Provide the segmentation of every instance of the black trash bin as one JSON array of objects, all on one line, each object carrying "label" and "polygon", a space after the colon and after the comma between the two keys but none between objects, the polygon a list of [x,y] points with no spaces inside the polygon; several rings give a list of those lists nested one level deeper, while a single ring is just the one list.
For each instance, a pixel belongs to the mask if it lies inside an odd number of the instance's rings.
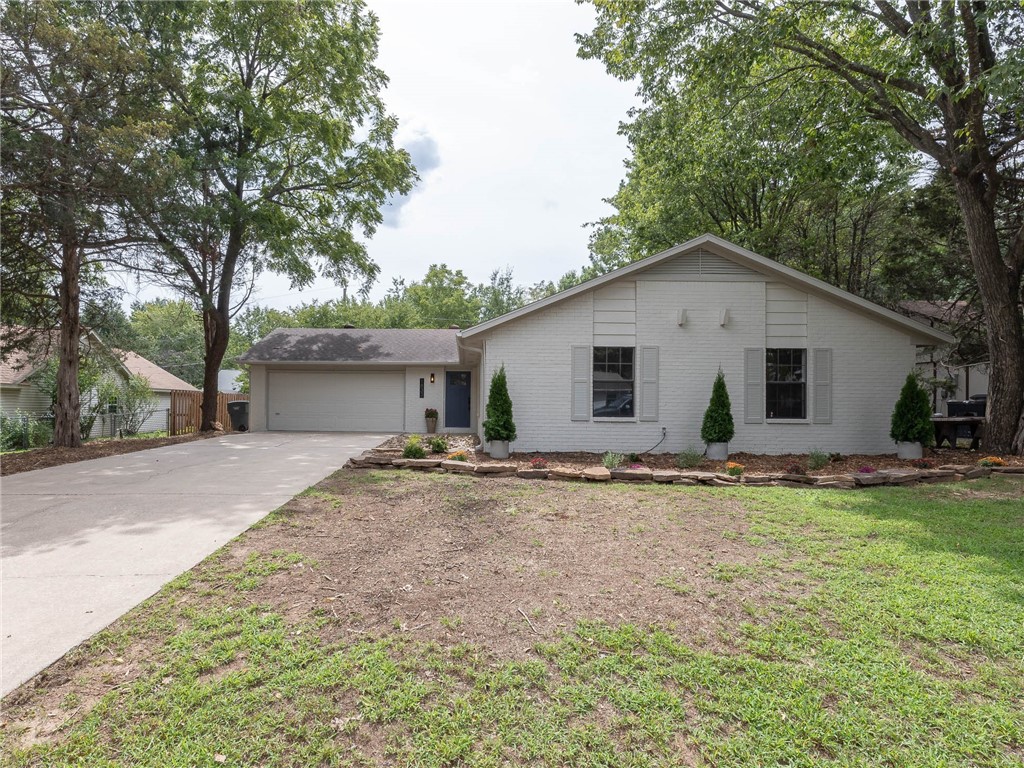
[{"label": "black trash bin", "polygon": [[246,432],[249,428],[249,401],[235,401],[227,403],[227,408],[233,431]]}]

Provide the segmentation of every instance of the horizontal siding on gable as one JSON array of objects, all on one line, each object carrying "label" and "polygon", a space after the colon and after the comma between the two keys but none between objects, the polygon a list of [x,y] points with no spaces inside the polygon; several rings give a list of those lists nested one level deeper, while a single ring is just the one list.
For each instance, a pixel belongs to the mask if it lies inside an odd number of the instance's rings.
[{"label": "horizontal siding on gable", "polygon": [[636,312],[631,310],[626,311],[604,310],[595,310],[594,315],[594,319],[595,323],[626,323],[635,325],[636,319]]},{"label": "horizontal siding on gable", "polygon": [[765,302],[766,322],[766,336],[765,343],[768,348],[806,348],[807,330],[807,294],[797,290],[785,284],[768,282],[766,286]]},{"label": "horizontal siding on gable", "polygon": [[593,292],[593,345],[598,346],[636,346],[636,284],[632,281],[623,281],[602,287]]},{"label": "horizontal siding on gable", "polygon": [[774,313],[786,314],[787,313],[797,313],[802,314],[806,319],[807,305],[806,298],[798,301],[776,300],[770,299],[766,300],[766,309]]}]

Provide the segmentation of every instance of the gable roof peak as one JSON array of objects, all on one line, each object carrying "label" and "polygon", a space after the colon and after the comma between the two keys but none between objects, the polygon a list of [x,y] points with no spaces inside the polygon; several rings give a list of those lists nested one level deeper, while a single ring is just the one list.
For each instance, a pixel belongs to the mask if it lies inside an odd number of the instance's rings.
[{"label": "gable roof peak", "polygon": [[895,326],[921,339],[923,344],[948,344],[954,341],[951,335],[918,322],[818,279],[749,250],[716,235],[706,233],[690,240],[591,279],[565,290],[460,332],[460,338],[469,338],[585,292],[628,277],[679,255],[707,246],[715,253],[774,279],[826,297],[831,300],[859,312],[867,314],[891,326]]}]

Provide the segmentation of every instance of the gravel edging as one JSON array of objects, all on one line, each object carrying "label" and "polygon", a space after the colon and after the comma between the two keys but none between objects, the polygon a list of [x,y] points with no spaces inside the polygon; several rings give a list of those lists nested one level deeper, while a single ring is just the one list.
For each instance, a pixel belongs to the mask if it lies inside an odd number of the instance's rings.
[{"label": "gravel edging", "polygon": [[579,469],[569,467],[521,468],[515,463],[488,462],[476,463],[437,458],[431,459],[404,459],[370,451],[349,460],[345,467],[360,468],[408,470],[463,474],[485,477],[516,477],[533,480],[600,482],[650,483],[690,486],[699,485],[724,487],[737,486],[765,486],[811,488],[851,489],[880,486],[903,486],[924,483],[943,483],[973,480],[996,474],[1024,476],[1024,466],[985,467],[974,465],[944,465],[933,469],[911,470],[879,470],[875,472],[813,476],[784,473],[754,474],[735,476],[717,472],[678,470],[653,470],[646,468],[617,468],[610,470],[602,466]]}]

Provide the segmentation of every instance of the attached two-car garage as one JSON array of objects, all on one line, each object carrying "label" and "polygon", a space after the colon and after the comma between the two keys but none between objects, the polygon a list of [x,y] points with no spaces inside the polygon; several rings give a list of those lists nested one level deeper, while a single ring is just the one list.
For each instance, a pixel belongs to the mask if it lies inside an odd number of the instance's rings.
[{"label": "attached two-car garage", "polygon": [[470,370],[474,362],[462,359],[456,329],[280,328],[255,344],[239,361],[250,367],[250,428],[254,431],[313,431],[393,433],[424,430],[428,411],[440,411],[445,429],[469,431],[472,419],[471,383],[476,381]]},{"label": "attached two-car garage", "polygon": [[267,429],[274,431],[342,431],[365,432],[400,432],[404,431],[405,397],[405,376],[403,371],[278,371],[270,370],[267,382]]}]

